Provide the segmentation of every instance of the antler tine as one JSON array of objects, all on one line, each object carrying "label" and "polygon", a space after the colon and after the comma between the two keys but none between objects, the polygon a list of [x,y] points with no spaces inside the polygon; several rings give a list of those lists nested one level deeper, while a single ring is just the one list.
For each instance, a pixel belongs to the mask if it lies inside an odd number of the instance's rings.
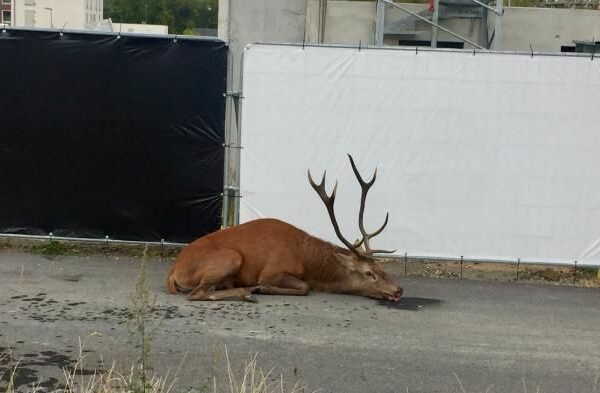
[{"label": "antler tine", "polygon": [[328,195],[325,188],[325,184],[326,170],[321,181],[319,185],[315,184],[312,178],[309,169],[308,172],[308,176],[309,182],[313,188],[317,193],[325,205],[336,234],[342,243],[351,251],[358,256],[362,256],[357,249],[358,246],[353,245],[346,239],[342,235],[337,222],[334,211],[334,207],[335,197],[337,189],[337,180],[334,186],[331,196]]},{"label": "antler tine", "polygon": [[377,171],[377,167],[375,170],[372,178],[369,182],[365,182],[359,172],[356,166],[352,156],[349,154],[347,154],[350,160],[353,171],[358,180],[361,185],[362,186],[366,186],[367,190],[373,185],[376,179]]},{"label": "antler tine", "polygon": [[351,155],[348,154],[353,171],[361,187],[361,197],[359,215],[359,228],[363,238],[360,242],[355,243],[357,247],[362,244],[364,247],[364,255],[371,256],[375,253],[392,253],[396,251],[376,250],[371,249],[369,243],[370,239],[380,234],[387,225],[389,217],[389,213],[387,213],[383,225],[377,230],[371,234],[367,233],[364,227],[364,213],[366,201],[366,197],[370,189],[376,180],[377,172],[377,167],[375,170],[372,178],[369,182],[365,182],[359,172]]},{"label": "antler tine", "polygon": [[386,215],[384,222],[379,229],[374,232],[368,236],[369,238],[369,239],[374,237],[381,233],[384,230],[388,223],[389,216],[389,212],[387,212]]}]

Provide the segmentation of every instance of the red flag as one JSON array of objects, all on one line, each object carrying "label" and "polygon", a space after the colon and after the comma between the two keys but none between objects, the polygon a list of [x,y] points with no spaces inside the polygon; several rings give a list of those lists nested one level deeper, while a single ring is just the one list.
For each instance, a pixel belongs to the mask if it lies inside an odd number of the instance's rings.
[{"label": "red flag", "polygon": [[434,0],[429,0],[428,5],[428,10],[431,12],[433,12],[435,8],[434,5]]}]

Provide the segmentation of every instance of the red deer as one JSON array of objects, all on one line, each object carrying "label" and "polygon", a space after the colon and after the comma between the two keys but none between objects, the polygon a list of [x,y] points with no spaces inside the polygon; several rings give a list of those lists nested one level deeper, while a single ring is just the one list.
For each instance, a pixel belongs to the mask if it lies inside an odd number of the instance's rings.
[{"label": "red deer", "polygon": [[365,182],[360,175],[351,156],[348,155],[354,172],[362,189],[359,214],[359,229],[362,235],[362,240],[351,243],[342,236],[334,212],[334,204],[337,187],[337,181],[330,197],[325,190],[325,172],[319,185],[315,184],[308,170],[308,180],[325,205],[337,236],[347,248],[342,248],[315,237],[285,222],[275,219],[258,219],[206,235],[187,245],[178,256],[167,278],[167,288],[170,293],[186,293],[189,300],[237,300],[254,301],[252,293],[279,295],[307,295],[310,290],[358,295],[398,302],[403,291],[373,258],[374,253],[389,253],[393,251],[371,249],[370,240],[383,231],[388,222],[388,214],[381,228],[371,234],[366,232],[363,221],[367,193],[376,180],[377,169],[369,182]]}]

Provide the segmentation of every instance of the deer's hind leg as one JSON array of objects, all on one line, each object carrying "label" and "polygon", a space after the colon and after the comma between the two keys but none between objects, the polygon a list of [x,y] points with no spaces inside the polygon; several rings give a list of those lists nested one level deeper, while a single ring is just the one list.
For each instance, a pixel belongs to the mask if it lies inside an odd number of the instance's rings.
[{"label": "deer's hind leg", "polygon": [[187,295],[188,300],[235,300],[254,301],[251,295],[254,288],[233,288],[234,277],[238,274],[242,263],[242,256],[236,251],[229,249],[219,249],[205,253],[193,264],[191,274],[191,280],[195,285]]}]

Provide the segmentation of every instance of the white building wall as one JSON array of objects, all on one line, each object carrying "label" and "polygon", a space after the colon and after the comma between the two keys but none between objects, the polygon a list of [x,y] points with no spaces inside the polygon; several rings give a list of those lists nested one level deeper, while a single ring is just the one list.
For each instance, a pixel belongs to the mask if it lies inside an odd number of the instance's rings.
[{"label": "white building wall", "polygon": [[103,19],[103,0],[15,0],[14,10],[15,26],[22,27],[45,28],[62,28],[79,30],[83,30],[99,22]]}]

